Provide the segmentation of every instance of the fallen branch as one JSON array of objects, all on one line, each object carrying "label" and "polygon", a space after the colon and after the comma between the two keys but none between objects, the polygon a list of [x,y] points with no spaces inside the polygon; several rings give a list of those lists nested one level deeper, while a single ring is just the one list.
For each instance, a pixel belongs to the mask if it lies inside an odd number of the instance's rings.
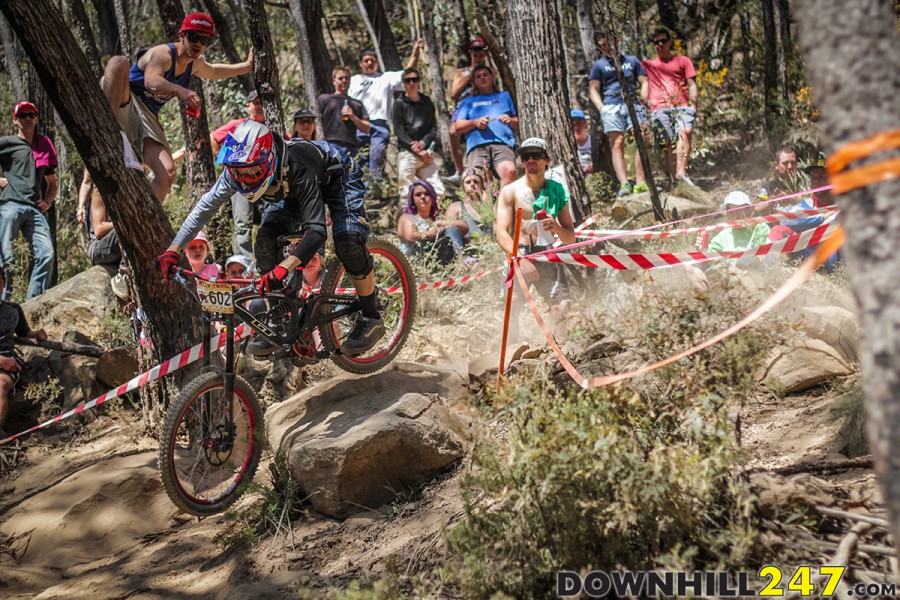
[{"label": "fallen branch", "polygon": [[[822,514],[830,517],[841,518],[862,522],[889,530],[889,523],[884,519],[879,517],[854,513],[820,506],[816,506],[815,509]],[[841,563],[832,563],[835,564],[843,564]]]},{"label": "fallen branch", "polygon": [[872,468],[873,464],[871,455],[864,456],[845,460],[795,465],[775,469],[770,472],[783,476],[803,473],[824,473],[854,469],[859,468]]},{"label": "fallen branch", "polygon": [[107,351],[98,346],[54,341],[49,340],[45,341],[40,341],[30,338],[15,337],[14,342],[17,345],[24,345],[44,348],[46,349],[59,351],[64,353],[82,355],[96,358],[100,358]]}]

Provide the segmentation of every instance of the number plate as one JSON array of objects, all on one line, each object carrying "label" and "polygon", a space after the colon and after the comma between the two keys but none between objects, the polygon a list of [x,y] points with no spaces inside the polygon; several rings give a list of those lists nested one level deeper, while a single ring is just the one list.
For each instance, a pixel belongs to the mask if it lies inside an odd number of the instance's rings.
[{"label": "number plate", "polygon": [[201,307],[203,311],[227,314],[234,313],[232,288],[231,284],[207,282],[200,279],[196,280],[198,295],[201,302]]}]

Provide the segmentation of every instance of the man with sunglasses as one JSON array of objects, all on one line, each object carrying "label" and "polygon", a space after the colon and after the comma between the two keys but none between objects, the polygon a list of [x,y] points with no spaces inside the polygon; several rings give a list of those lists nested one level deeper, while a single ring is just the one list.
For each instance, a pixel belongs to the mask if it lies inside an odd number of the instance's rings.
[{"label": "man with sunglasses", "polygon": [[[667,172],[671,183],[679,182],[694,187],[693,181],[685,174],[691,147],[691,138],[698,94],[695,69],[689,57],[672,53],[673,40],[667,29],[657,28],[651,37],[658,58],[646,60],[641,63],[647,75],[649,83],[648,89],[641,92],[643,102],[650,105],[652,124],[661,144],[665,143]],[[673,156],[673,143],[676,151]]]},{"label": "man with sunglasses", "polygon": [[[522,256],[548,249],[557,235],[564,245],[576,242],[574,224],[569,207],[569,194],[559,182],[547,179],[545,173],[550,162],[546,141],[540,138],[527,138],[516,151],[525,169],[525,175],[501,189],[497,207],[495,232],[498,243],[507,254],[512,254],[517,244]],[[548,324],[554,333],[560,333],[558,327],[568,310],[568,287],[564,270],[560,264],[521,260],[518,265],[526,281],[533,284],[551,308],[551,316]],[[517,339],[518,316],[523,304],[523,296],[518,284],[513,282],[513,305],[515,312],[510,321],[510,339]],[[523,208],[523,221],[519,240],[513,240],[512,234],[517,208]]]},{"label": "man with sunglasses", "polygon": [[392,120],[398,144],[398,171],[397,180],[401,207],[406,205],[409,185],[418,178],[429,181],[438,197],[445,193],[443,184],[438,174],[438,169],[433,156],[433,149],[437,136],[436,110],[433,101],[426,95],[420,92],[421,77],[417,68],[413,67],[403,70],[403,83],[404,93],[395,103]]},{"label": "man with sunglasses", "polygon": [[253,67],[253,51],[252,47],[245,62],[233,64],[208,64],[201,54],[212,44],[215,37],[214,22],[207,14],[197,12],[186,15],[176,42],[161,44],[138,52],[132,66],[125,56],[113,56],[107,64],[101,85],[112,109],[138,157],[150,168],[154,176],[151,185],[157,198],[163,202],[176,176],[175,162],[158,115],[163,106],[173,97],[182,100],[189,109],[200,111],[202,102],[199,95],[190,89],[191,75],[212,80],[238,76],[250,72]]},{"label": "man with sunglasses", "polygon": [[[49,138],[36,133],[38,110],[32,102],[19,102],[14,109],[14,122],[19,130],[16,135],[0,137],[0,167],[4,176],[0,178],[0,257],[0,267],[12,265],[14,245],[21,232],[35,258],[27,293],[26,300],[41,294],[50,287],[54,260],[53,232],[46,216],[57,195],[58,187],[55,175],[57,164],[56,150]],[[12,275],[5,280],[0,298],[8,299],[12,291]]]}]

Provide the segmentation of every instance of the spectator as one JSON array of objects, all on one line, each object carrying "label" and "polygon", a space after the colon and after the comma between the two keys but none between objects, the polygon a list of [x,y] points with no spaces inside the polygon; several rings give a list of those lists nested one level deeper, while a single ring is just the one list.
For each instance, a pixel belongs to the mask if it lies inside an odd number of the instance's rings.
[{"label": "spectator", "polygon": [[[452,80],[450,93],[452,101],[457,104],[450,119],[455,119],[458,106],[461,101],[474,93],[473,74],[475,67],[486,64],[488,52],[486,42],[481,38],[475,38],[469,43],[470,64],[461,69],[457,69]],[[447,183],[459,187],[461,180],[461,174],[464,168],[461,135],[457,133],[450,133],[450,147],[452,160],[455,168],[455,174],[446,178]]]},{"label": "spectator", "polygon": [[509,93],[497,91],[493,72],[489,67],[482,65],[476,67],[473,71],[476,93],[466,98],[457,108],[457,113],[451,130],[466,135],[467,156],[466,164],[469,168],[484,165],[493,170],[500,180],[502,187],[515,181],[516,172],[515,155],[515,133],[520,123]]},{"label": "spectator", "polygon": [[194,239],[187,244],[185,252],[192,271],[199,274],[205,278],[218,277],[221,270],[218,264],[205,262],[212,252],[211,245],[206,235],[201,231],[197,233]]},{"label": "spectator", "polygon": [[371,126],[368,113],[360,100],[347,96],[350,80],[350,70],[342,65],[333,69],[333,82],[336,92],[332,94],[323,94],[318,97],[318,109],[321,116],[323,129],[323,137],[328,143],[355,158],[358,154],[361,144],[357,133],[365,134],[369,133]]},{"label": "spectator", "polygon": [[593,174],[592,149],[591,137],[588,128],[585,114],[582,110],[576,109],[571,109],[570,114],[578,152],[579,162],[584,174]]},{"label": "spectator", "polygon": [[[639,153],[635,151],[635,177],[636,183],[633,187],[627,175],[627,165],[625,155],[625,133],[634,129],[625,96],[626,92],[632,98],[642,136],[649,142],[646,114],[637,94],[638,86],[640,87],[640,97],[645,97],[647,92],[647,77],[639,60],[634,56],[619,53],[618,58],[626,85],[627,91],[622,89],[613,59],[614,50],[605,36],[601,36],[598,44],[604,55],[592,66],[589,77],[589,94],[592,102],[600,113],[604,130],[610,140],[613,167],[620,184],[618,196],[625,196],[635,192],[647,192],[648,188]],[[613,43],[618,47],[618,38],[612,38]]]},{"label": "spectator", "polygon": [[[370,172],[376,185],[380,184],[383,174],[385,155],[390,136],[389,122],[393,92],[401,88],[402,71],[378,72],[378,61],[376,53],[372,50],[365,50],[360,53],[360,63],[361,73],[351,77],[349,95],[360,100],[368,113],[371,127],[369,132],[360,132],[358,135],[363,145],[369,144],[369,158]],[[416,40],[406,68],[415,67],[425,43],[421,40]]]},{"label": "spectator", "polygon": [[[716,234],[709,243],[708,250],[714,252],[737,252],[760,246],[766,243],[771,228],[765,224],[758,224],[752,227],[742,227],[725,229]],[[732,221],[747,218],[753,216],[753,210],[749,196],[742,191],[731,191],[725,198],[719,209],[723,211],[740,207],[746,207],[741,210],[735,210],[728,213],[728,219]],[[738,264],[746,263],[748,259],[741,259]]]},{"label": "spectator", "polygon": [[247,101],[247,107],[249,116],[231,120],[225,124],[213,131],[210,136],[211,148],[214,155],[218,154],[222,144],[228,134],[233,132],[238,125],[250,119],[264,124],[265,120],[261,99],[255,89],[248,94]]},{"label": "spectator", "polygon": [[773,178],[764,183],[760,196],[765,199],[777,197],[794,193],[806,189],[807,182],[797,170],[798,164],[797,154],[794,148],[789,146],[785,146],[776,151],[773,163],[776,172]]},{"label": "spectator", "polygon": [[392,121],[398,144],[398,183],[401,204],[408,195],[408,189],[411,182],[416,179],[425,179],[431,184],[438,196],[443,196],[444,190],[433,155],[433,150],[437,137],[437,124],[435,107],[431,99],[420,91],[421,76],[417,68],[411,67],[403,71],[403,83],[404,93],[397,101],[394,108]]},{"label": "spectator", "polygon": [[[524,141],[517,151],[525,167],[525,175],[501,190],[498,203],[495,233],[498,243],[507,254],[512,254],[518,244],[521,256],[548,249],[554,234],[566,245],[576,242],[573,220],[568,206],[569,194],[560,183],[546,179],[545,172],[550,162],[546,142],[540,138],[529,138]],[[565,273],[559,264],[524,260],[519,263],[522,274],[527,282],[534,284],[551,309],[548,325],[555,334],[561,333],[559,328],[568,310],[568,287]],[[518,337],[518,317],[522,307],[523,296],[518,284],[513,283],[513,304],[516,310],[510,322],[510,336],[514,341]],[[520,240],[513,240],[512,233],[517,208],[524,209],[524,218]]]},{"label": "spectator", "polygon": [[[810,180],[810,189],[816,189],[828,186],[829,182],[826,166],[826,161],[824,155],[820,153],[817,160],[804,169]],[[813,203],[814,208],[821,208],[834,206],[835,202],[831,189],[812,193]]]},{"label": "spectator", "polygon": [[[691,138],[698,94],[695,69],[689,57],[672,54],[672,38],[667,29],[657,28],[651,37],[658,58],[646,60],[641,63],[648,78],[649,88],[646,93],[642,87],[642,103],[650,105],[653,125],[661,145],[665,142],[667,171],[671,183],[682,182],[690,187],[695,185],[685,173],[691,148]],[[672,150],[673,143],[676,148],[674,156]]]},{"label": "spectator", "polygon": [[451,203],[445,212],[445,220],[450,223],[461,219],[466,225],[469,231],[464,234],[463,240],[467,243],[480,236],[492,234],[491,222],[486,223],[485,216],[493,213],[493,209],[490,194],[486,188],[483,176],[480,171],[473,169],[465,169],[462,181],[464,196],[462,200]]},{"label": "spectator", "polygon": [[[3,428],[8,413],[9,399],[19,378],[23,364],[16,355],[14,345],[14,336],[25,337],[43,341],[47,340],[46,332],[42,329],[35,331],[30,328],[24,313],[19,305],[0,299],[0,440],[9,437]],[[5,270],[0,265],[0,286],[5,285],[6,279]]]},{"label": "spectator", "polygon": [[312,141],[316,136],[316,116],[311,110],[305,109],[301,109],[294,114],[293,121],[293,130],[290,135],[290,139],[297,138]]},{"label": "spectator", "polygon": [[224,268],[226,277],[230,279],[237,279],[248,278],[250,274],[251,262],[248,258],[241,254],[237,254],[228,258],[225,262]]},{"label": "spectator", "polygon": [[95,187],[90,196],[90,209],[86,223],[88,230],[89,241],[87,248],[87,253],[92,266],[105,265],[118,269],[122,258],[120,247],[114,226],[108,215],[103,198]]},{"label": "spectator", "polygon": [[398,234],[400,238],[402,251],[410,257],[426,255],[434,255],[440,265],[446,265],[453,261],[461,252],[464,245],[463,237],[468,231],[468,227],[461,219],[449,223],[443,220],[437,220],[439,210],[436,192],[429,182],[420,179],[413,182],[409,189],[406,208],[398,223]]},{"label": "spectator", "polygon": [[[30,102],[21,102],[14,108],[14,122],[19,130],[16,135],[0,137],[0,166],[5,176],[0,179],[0,267],[12,265],[14,245],[21,231],[35,259],[26,296],[27,300],[41,294],[49,287],[52,275],[54,255],[52,232],[46,216],[57,195],[58,187],[55,174],[57,163],[56,151],[50,139],[35,132],[39,110]],[[8,299],[12,291],[12,276],[8,275],[0,298]]]},{"label": "spectator", "polygon": [[132,66],[125,56],[113,56],[107,64],[101,85],[112,109],[131,144],[132,148],[153,173],[151,186],[157,198],[163,202],[175,178],[175,163],[164,131],[157,114],[171,98],[176,96],[190,108],[199,111],[202,104],[200,96],[190,89],[191,75],[212,80],[238,76],[251,71],[253,66],[253,52],[252,47],[245,62],[233,64],[210,64],[201,56],[213,41],[215,33],[213,20],[205,13],[193,12],[185,17],[176,42],[162,44],[138,52]]}]

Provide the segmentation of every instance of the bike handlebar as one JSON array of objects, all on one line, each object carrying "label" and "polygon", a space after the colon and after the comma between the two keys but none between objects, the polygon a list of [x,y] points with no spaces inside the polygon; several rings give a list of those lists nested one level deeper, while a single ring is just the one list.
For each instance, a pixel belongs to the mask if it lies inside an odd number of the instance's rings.
[{"label": "bike handlebar", "polygon": [[[255,286],[261,280],[257,279],[239,279],[217,278],[215,282],[238,285],[251,285]],[[173,267],[176,275],[186,276],[209,282],[212,278],[204,276],[191,270],[179,267]]]}]

